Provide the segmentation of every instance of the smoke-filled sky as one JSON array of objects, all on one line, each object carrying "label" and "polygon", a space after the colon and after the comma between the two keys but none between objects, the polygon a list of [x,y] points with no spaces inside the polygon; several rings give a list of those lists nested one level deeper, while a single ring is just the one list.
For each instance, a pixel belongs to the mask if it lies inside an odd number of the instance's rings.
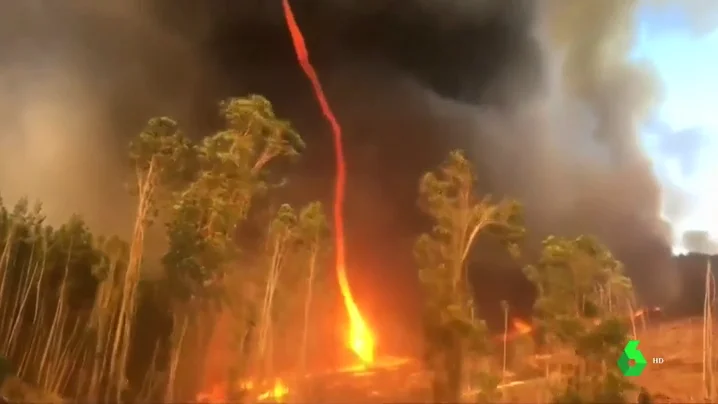
[{"label": "smoke-filled sky", "polygon": [[[347,216],[350,275],[364,307],[373,312],[391,295],[397,308],[414,299],[388,289],[416,281],[410,251],[417,233],[429,228],[414,208],[418,177],[441,161],[452,148],[464,148],[475,162],[481,190],[522,200],[529,230],[528,255],[547,234],[594,234],[604,240],[625,263],[645,301],[679,294],[671,252],[675,240],[706,244],[701,232],[712,219],[700,210],[708,190],[695,184],[711,170],[693,151],[708,144],[716,125],[708,103],[712,76],[696,87],[711,61],[700,46],[714,36],[711,1],[637,0],[319,0],[293,2],[317,70],[345,131],[349,176]],[[125,144],[152,115],[175,116],[195,139],[217,126],[216,103],[223,98],[257,92],[273,101],[279,114],[293,120],[309,146],[291,178],[287,197],[299,202],[330,198],[333,170],[330,134],[296,61],[277,0],[70,0],[3,3],[0,27],[0,191],[9,201],[25,194],[42,199],[53,222],[79,210],[98,231],[127,233],[133,206],[123,189]],[[513,299],[519,265],[507,265],[488,252],[477,257],[478,289],[484,300]],[[687,18],[678,22],[667,18],[663,8],[680,9]]]},{"label": "smoke-filled sky", "polygon": [[[718,91],[718,80],[714,72],[718,62],[718,31],[710,24],[697,23],[679,7],[669,7],[654,9],[644,7],[637,15],[640,28],[634,51],[635,57],[651,60],[657,70],[664,88],[663,102],[656,110],[653,119],[646,124],[642,138],[645,148],[655,165],[655,171],[665,191],[666,199],[665,213],[674,225],[674,246],[677,251],[697,251],[715,254],[718,250],[715,241],[718,231],[718,185],[715,180],[715,175],[718,171],[718,161],[714,158],[718,153],[718,115],[714,112],[712,98]],[[715,20],[715,8],[702,10],[709,15],[707,21]]]}]

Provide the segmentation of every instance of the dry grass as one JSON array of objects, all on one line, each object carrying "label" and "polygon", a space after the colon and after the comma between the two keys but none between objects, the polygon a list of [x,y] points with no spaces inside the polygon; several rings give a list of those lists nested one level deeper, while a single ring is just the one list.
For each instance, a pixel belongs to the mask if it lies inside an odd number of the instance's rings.
[{"label": "dry grass", "polygon": [[[700,317],[680,321],[658,325],[649,329],[639,336],[641,343],[640,348],[649,363],[643,374],[635,378],[635,382],[652,393],[670,397],[673,402],[703,402],[703,351],[702,344],[703,322]],[[653,357],[660,357],[664,359],[664,364],[651,364]]]},{"label": "dry grass", "polygon": [[[673,322],[653,325],[638,331],[639,347],[649,363],[641,376],[633,378],[632,382],[647,389],[658,402],[669,402],[692,403],[704,402],[703,373],[703,345],[702,341],[703,319],[698,317]],[[503,402],[533,402],[544,403],[550,401],[550,385],[561,385],[563,375],[554,363],[554,370],[542,376],[507,384],[502,390]],[[652,364],[653,357],[665,359],[663,364]],[[553,358],[553,362],[561,362],[560,359]],[[628,397],[632,402],[636,397]]]},{"label": "dry grass", "polygon": [[[695,318],[663,323],[651,322],[644,328],[638,327],[637,336],[640,341],[639,347],[649,363],[642,376],[631,379],[635,384],[646,389],[652,394],[655,403],[671,402],[678,403],[704,403],[703,360],[703,318]],[[431,403],[430,378],[419,360],[414,358],[379,358],[381,363],[369,369],[361,368],[350,368],[309,375],[302,389],[311,397],[310,401],[320,403],[347,402],[381,403],[386,402],[408,402]],[[576,359],[573,355],[560,353],[545,357],[527,356],[526,365],[518,375],[509,371],[499,389],[500,395],[495,402],[512,403],[522,402],[551,403],[554,388],[558,389],[566,382],[567,365]],[[478,391],[466,391],[463,402],[475,402],[474,394]],[[637,402],[637,392],[627,395],[628,402]],[[653,357],[665,359],[663,364],[652,364]],[[298,402],[292,395],[290,386],[290,393],[285,402]]]}]

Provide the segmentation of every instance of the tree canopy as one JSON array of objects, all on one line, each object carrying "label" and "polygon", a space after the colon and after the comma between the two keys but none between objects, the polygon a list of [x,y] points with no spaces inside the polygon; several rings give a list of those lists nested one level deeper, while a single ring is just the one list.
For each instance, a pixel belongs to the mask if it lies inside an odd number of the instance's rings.
[{"label": "tree canopy", "polygon": [[[57,227],[47,226],[42,208],[23,198],[11,208],[0,203],[0,306],[5,311],[0,321],[0,353],[17,365],[13,386],[21,379],[40,390],[76,400],[124,402],[196,400],[199,392],[220,401],[246,398],[252,384],[263,388],[274,382],[279,357],[300,375],[307,372],[307,359],[313,350],[317,303],[325,293],[316,293],[327,272],[331,238],[326,214],[320,201],[296,207],[279,200],[276,190],[284,186],[291,165],[306,147],[293,125],[277,116],[270,102],[259,94],[229,99],[218,106],[225,127],[196,141],[185,136],[179,123],[168,117],[153,117],[129,145],[132,172],[127,185],[137,204],[133,229],[128,239],[94,235],[79,215]],[[478,392],[478,400],[496,401],[500,381],[506,376],[508,351],[519,347],[508,340],[511,311],[508,302],[502,302],[505,327],[501,362],[493,357],[494,340],[480,316],[469,274],[471,257],[481,252],[474,247],[491,237],[517,257],[526,231],[520,203],[510,198],[496,198],[480,191],[470,160],[460,151],[452,151],[441,165],[421,176],[418,188],[418,207],[432,225],[418,237],[413,250],[422,293],[421,308],[426,346],[425,363],[432,376],[431,386],[435,402],[464,401],[467,390]],[[523,270],[537,290],[533,324],[540,344],[553,352],[568,351],[577,358],[567,382],[554,388],[554,402],[621,402],[630,387],[608,363],[614,361],[627,338],[635,304],[632,286],[621,264],[601,242],[589,236],[566,238],[554,236],[545,239],[539,257],[522,256],[523,260],[536,262]],[[166,244],[158,263],[145,253],[145,236],[150,230],[163,234]],[[157,265],[164,271],[159,280],[144,279],[144,270]],[[258,230],[248,237],[243,233],[249,226]]]}]

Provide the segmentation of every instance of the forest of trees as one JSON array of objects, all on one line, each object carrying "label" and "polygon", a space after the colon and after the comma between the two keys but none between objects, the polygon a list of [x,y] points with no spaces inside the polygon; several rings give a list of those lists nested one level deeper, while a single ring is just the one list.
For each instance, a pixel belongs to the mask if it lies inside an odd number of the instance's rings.
[{"label": "forest of trees", "polygon": [[[291,328],[301,335],[300,348],[294,351],[297,373],[305,370],[313,315],[313,289],[326,275],[332,252],[326,215],[319,201],[297,207],[276,203],[272,197],[305,145],[290,123],[275,116],[270,102],[260,96],[232,99],[220,105],[226,128],[195,143],[183,135],[176,121],[155,117],[131,143],[129,158],[134,169],[130,188],[137,203],[133,232],[128,240],[94,235],[78,215],[57,228],[45,224],[41,207],[23,200],[12,206],[0,206],[0,342],[0,348],[20,378],[47,391],[74,400],[129,402],[192,400],[203,385],[182,379],[182,373],[197,376],[197,361],[218,318],[230,319],[235,349],[229,378],[261,380],[272,377],[275,355],[285,330]],[[476,188],[471,163],[457,150],[439,167],[419,179],[418,204],[434,225],[418,238],[414,250],[422,290],[427,369],[431,372],[433,397],[436,402],[459,402],[467,383],[481,388],[480,400],[493,401],[506,369],[506,339],[501,360],[495,360],[502,347],[492,341],[473,304],[473,292],[466,273],[472,247],[488,236],[498,239],[514,255],[520,254],[524,230],[520,203],[483,196]],[[568,378],[553,394],[555,402],[621,402],[629,387],[612,366],[629,335],[635,298],[622,266],[598,240],[584,236],[573,239],[548,237],[537,262],[524,270],[539,294],[535,307],[536,344],[547,350],[569,350],[575,353],[576,363],[565,370]],[[145,235],[158,229],[165,235],[166,249],[159,260],[147,257]],[[161,279],[146,280],[143,274],[150,267],[161,268]],[[250,237],[242,237],[246,227],[261,229]]]}]

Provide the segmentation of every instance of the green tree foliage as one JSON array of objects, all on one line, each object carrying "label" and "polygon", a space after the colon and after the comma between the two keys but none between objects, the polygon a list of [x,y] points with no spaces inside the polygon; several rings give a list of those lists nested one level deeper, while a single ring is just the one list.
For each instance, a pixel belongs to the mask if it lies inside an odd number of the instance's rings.
[{"label": "green tree foliage", "polygon": [[[419,237],[415,246],[415,255],[419,268],[419,276],[424,295],[424,319],[425,335],[428,347],[427,362],[434,375],[433,391],[436,402],[458,402],[461,396],[466,360],[471,354],[480,356],[486,354],[489,348],[485,324],[475,316],[472,289],[467,276],[467,260],[476,241],[481,233],[492,233],[500,236],[513,251],[517,250],[516,243],[523,233],[519,204],[510,200],[495,202],[489,197],[477,197],[471,164],[460,151],[454,151],[436,171],[425,174],[419,185],[419,207],[435,222],[432,231]],[[483,392],[487,393],[497,384],[498,379],[494,378],[487,384],[488,373],[479,379]]]},{"label": "green tree foliage", "polygon": [[236,240],[237,228],[247,217],[253,199],[265,192],[270,185],[268,169],[270,164],[277,160],[296,157],[303,146],[302,140],[289,123],[276,117],[269,101],[260,96],[253,95],[247,98],[235,98],[221,104],[221,111],[227,125],[226,129],[207,137],[199,144],[191,147],[191,153],[186,153],[184,143],[177,142],[178,154],[190,155],[194,163],[184,165],[193,169],[184,171],[189,177],[176,195],[169,214],[170,218],[167,228],[170,247],[162,260],[177,298],[183,300],[200,296],[217,296],[226,268],[225,263],[237,258],[238,250]]},{"label": "green tree foliage", "polygon": [[136,138],[131,141],[129,151],[129,156],[135,170],[135,181],[130,184],[130,191],[139,197],[140,201],[147,199],[151,203],[157,202],[154,195],[159,194],[164,198],[159,201],[166,202],[171,197],[170,192],[184,185],[185,178],[192,174],[194,161],[192,145],[179,129],[178,123],[168,117],[159,117],[150,119],[145,127]]},{"label": "green tree foliage", "polygon": [[[168,190],[172,192],[172,202],[165,214],[167,218],[166,229],[169,247],[162,260],[166,275],[166,289],[172,304],[176,323],[187,321],[186,316],[206,315],[228,307],[233,311],[237,324],[234,328],[239,340],[242,353],[251,351],[248,341],[254,324],[261,322],[264,315],[263,305],[245,294],[237,296],[236,289],[245,290],[249,287],[263,289],[265,282],[271,283],[275,280],[264,272],[271,266],[263,266],[259,261],[241,254],[238,237],[242,224],[247,221],[254,201],[259,197],[265,196],[267,191],[283,184],[284,162],[293,160],[304,146],[300,137],[288,122],[277,118],[269,101],[260,96],[252,95],[245,98],[234,98],[222,103],[219,108],[226,124],[225,129],[206,137],[197,144],[186,147],[184,143],[176,142],[177,155],[184,156],[180,171],[182,182]],[[282,207],[266,238],[275,237],[278,227],[287,220],[294,223],[293,213]],[[238,358],[237,363],[245,363],[246,359]]]},{"label": "green tree foliage", "polygon": [[[120,276],[110,275],[106,281],[114,283],[108,288],[121,290],[116,307],[107,308],[103,322],[113,322],[112,326],[100,331],[106,334],[100,339],[111,341],[112,351],[109,361],[109,372],[114,383],[113,389],[114,400],[121,402],[128,391],[127,369],[134,330],[133,330],[139,297],[138,288],[141,277],[141,270],[144,257],[144,244],[146,230],[156,216],[159,204],[169,196],[169,190],[178,182],[177,174],[184,172],[183,165],[186,152],[189,148],[189,142],[178,130],[176,122],[168,118],[152,118],[146,127],[130,144],[130,159],[134,166],[135,181],[130,184],[130,189],[137,197],[136,215],[130,243],[127,265],[119,270]],[[105,399],[110,400],[109,391]]]},{"label": "green tree foliage", "polygon": [[526,268],[525,272],[530,281],[536,286],[538,297],[535,305],[536,323],[547,344],[556,350],[572,349],[580,363],[574,367],[570,379],[563,390],[557,392],[555,400],[559,403],[596,402],[625,402],[624,393],[632,387],[622,376],[614,363],[627,341],[633,296],[631,281],[624,275],[622,264],[614,258],[607,248],[591,237],[582,236],[575,239],[550,237],[544,241],[542,253],[537,265]]},{"label": "green tree foliage", "polygon": [[[195,385],[180,393],[175,387],[181,370],[198,380],[198,356],[185,360],[183,349],[190,345],[201,353],[207,346],[206,330],[218,311],[229,312],[237,339],[232,382],[248,375],[271,376],[276,347],[291,346],[298,368],[305,370],[311,336],[316,285],[326,273],[329,238],[327,219],[321,204],[315,201],[299,209],[274,201],[271,191],[285,184],[287,164],[296,159],[304,145],[290,123],[277,117],[267,99],[253,95],[229,100],[219,105],[226,127],[195,142],[188,140],[171,118],[153,118],[129,146],[134,177],[130,187],[137,200],[136,218],[129,241],[94,236],[78,215],[55,227],[47,226],[41,207],[22,199],[12,208],[0,205],[0,353],[16,365],[13,391],[20,392],[18,380],[72,399],[97,402],[188,401],[195,399]],[[477,316],[467,270],[473,248],[483,236],[493,236],[515,254],[524,232],[519,204],[478,194],[470,162],[459,152],[453,152],[441,166],[421,178],[419,189],[419,206],[432,222],[432,229],[417,240],[414,251],[425,302],[423,310],[428,366],[434,375],[433,388],[435,402],[460,402],[463,384],[470,379],[485,401],[492,401],[499,378],[486,367],[490,345],[484,323]],[[553,237],[546,240],[538,263],[525,271],[538,290],[536,322],[551,347],[572,350],[579,359],[568,385],[556,395],[556,402],[620,402],[627,387],[612,365],[627,336],[626,318],[633,301],[632,288],[620,265],[601,244],[586,236],[572,240]],[[153,222],[162,222],[167,242],[161,262],[165,277],[154,283],[141,279],[148,263],[144,253],[145,232]],[[148,333],[139,324],[139,317],[168,322],[167,330]],[[261,223],[254,245],[242,244],[243,225]],[[283,337],[294,326],[302,337],[300,349]],[[56,394],[17,393],[28,401]],[[148,338],[151,352],[142,349],[142,340]],[[508,328],[508,305],[504,305],[506,324]]]},{"label": "green tree foliage", "polygon": [[291,252],[297,236],[297,217],[293,208],[287,204],[283,204],[278,210],[276,215],[269,227],[266,243],[265,254],[266,261],[264,264],[266,277],[262,303],[259,336],[259,355],[264,357],[269,343],[271,328],[278,310],[275,301],[276,292],[280,285],[280,277],[287,268],[288,261],[291,257]]},{"label": "green tree foliage", "polygon": [[[285,204],[280,207],[268,231],[268,236],[265,243],[265,264],[264,297],[260,311],[263,315],[258,336],[259,353],[269,364],[273,362],[274,352],[267,352],[267,348],[275,345],[274,341],[280,339],[282,334],[272,331],[281,327],[294,327],[298,325],[296,320],[300,315],[304,317],[301,325],[303,340],[298,359],[300,366],[304,366],[306,347],[309,331],[309,319],[315,283],[321,276],[324,262],[328,229],[325,215],[321,204],[313,201],[301,209],[298,213],[289,205]],[[283,352],[287,354],[296,353],[296,346],[289,352]]]},{"label": "green tree foliage", "polygon": [[[31,208],[27,200],[22,198],[11,210],[0,204],[0,306],[4,309],[0,325],[2,355],[15,364],[14,371],[20,378],[44,391],[61,392],[73,391],[77,397],[86,397],[90,386],[73,377],[80,368],[88,378],[98,364],[93,361],[94,344],[100,338],[96,316],[106,291],[99,287],[111,271],[111,266],[127,261],[127,246],[114,238],[108,239],[94,237],[80,217],[74,215],[66,223],[54,228],[46,225],[40,205]],[[25,400],[31,400],[40,393],[31,389],[14,388],[23,384],[14,382],[11,395],[26,392]]]},{"label": "green tree foliage", "polygon": [[329,231],[327,219],[322,204],[316,201],[305,206],[299,214],[300,248],[298,259],[307,264],[304,273],[304,296],[302,330],[302,336],[300,350],[299,367],[302,374],[306,374],[308,345],[310,334],[311,311],[314,299],[314,291],[317,281],[323,279],[321,270],[323,262],[326,257],[325,253],[328,249],[328,241]]},{"label": "green tree foliage", "polygon": [[[0,303],[5,315],[0,323],[0,333],[5,339],[0,348],[18,366],[18,375],[41,387],[78,399],[94,401],[124,401],[138,398],[142,392],[169,391],[150,397],[171,401],[182,345],[193,327],[199,335],[205,323],[194,321],[214,310],[234,304],[227,298],[243,294],[243,303],[253,296],[243,288],[233,289],[237,279],[263,290],[267,284],[278,284],[277,273],[268,270],[284,266],[291,257],[302,256],[308,271],[315,271],[323,234],[321,204],[311,204],[296,215],[290,206],[282,206],[268,232],[260,236],[267,241],[268,259],[250,257],[238,248],[240,227],[250,216],[253,200],[284,184],[285,164],[297,157],[304,144],[289,123],[276,117],[270,103],[260,95],[228,100],[219,106],[227,126],[196,144],[184,136],[172,118],[152,118],[130,145],[130,158],[135,172],[129,189],[137,198],[137,215],[129,244],[117,238],[94,237],[79,216],[56,228],[46,227],[40,207],[31,208],[25,199],[11,209],[0,206]],[[171,335],[150,334],[158,340],[150,344],[170,355],[169,363],[149,366],[157,372],[148,378],[136,377],[134,386],[129,386],[129,356],[135,346],[137,336],[146,334],[135,329],[141,302],[151,305],[159,320],[167,312],[173,320]],[[161,261],[166,275],[160,282],[142,283],[142,272],[147,266],[143,247],[147,228],[155,221],[163,222],[169,246]],[[253,319],[246,303],[235,309],[239,324]],[[272,249],[273,241],[284,240],[280,250]],[[262,308],[261,295],[253,303]]]}]

